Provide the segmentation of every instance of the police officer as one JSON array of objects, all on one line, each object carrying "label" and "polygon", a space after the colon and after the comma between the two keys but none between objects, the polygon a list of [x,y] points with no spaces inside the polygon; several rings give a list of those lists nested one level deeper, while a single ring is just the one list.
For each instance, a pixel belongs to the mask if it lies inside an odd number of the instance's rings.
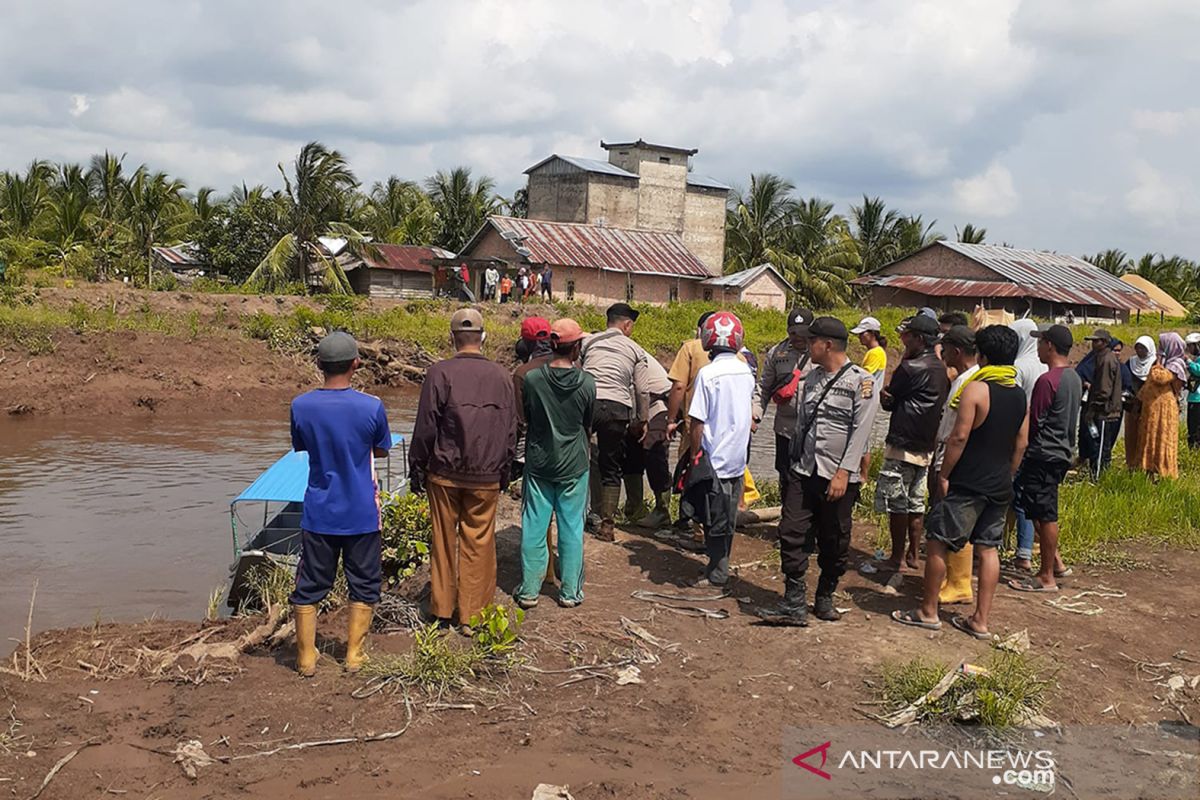
[{"label": "police officer", "polygon": [[879,404],[873,376],[847,358],[848,331],[842,322],[832,317],[818,317],[809,326],[808,354],[813,367],[804,378],[791,450],[791,478],[787,485],[779,531],[782,568],[785,578],[785,593],[778,607],[759,611],[767,621],[802,626],[807,624],[806,575],[810,553],[817,552],[820,570],[813,612],[820,620],[835,621],[841,617],[834,607],[833,594],[847,565],[852,523],[852,511],[862,485],[859,470]]},{"label": "police officer", "polygon": [[774,428],[775,442],[775,468],[778,474],[781,492],[785,491],[790,471],[790,445],[796,422],[796,399],[799,383],[809,365],[808,348],[809,326],[814,316],[811,310],[797,307],[789,312],[787,320],[787,338],[768,350],[762,369],[759,414],[760,420],[769,402],[776,405]]}]

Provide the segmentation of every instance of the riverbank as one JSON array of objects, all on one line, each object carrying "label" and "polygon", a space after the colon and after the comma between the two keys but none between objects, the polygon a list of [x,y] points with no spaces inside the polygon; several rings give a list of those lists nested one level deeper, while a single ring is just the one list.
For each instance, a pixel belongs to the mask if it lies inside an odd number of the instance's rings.
[{"label": "riverbank", "polygon": [[[360,386],[372,391],[419,381],[427,364],[451,354],[448,317],[460,305],[439,301],[395,301],[340,296],[306,297],[139,290],[118,283],[6,288],[0,298],[0,379],[6,386],[2,410],[9,414],[189,415],[208,412],[225,413],[244,407],[282,404],[318,380],[311,353],[320,332],[341,327],[384,350],[359,377]],[[599,330],[604,324],[602,309],[574,304],[481,305],[489,335],[484,352],[504,365],[512,365],[521,321],[528,315],[576,317],[586,330]],[[694,335],[695,320],[709,306],[698,302],[645,307],[632,337],[668,365],[681,343]],[[750,348],[760,355],[787,334],[782,312],[739,306]],[[876,311],[889,338],[889,365],[900,361],[899,339],[893,329],[906,310],[889,308]],[[1140,333],[1157,333],[1160,328],[1146,324],[1113,328],[1128,344]],[[844,307],[831,312],[851,325],[865,312]],[[1077,328],[1076,362],[1086,351],[1081,337],[1091,331]],[[862,347],[851,340],[850,357],[861,358]],[[1164,329],[1185,330],[1170,320]]]},{"label": "riverbank", "polygon": [[[145,657],[210,629],[212,624],[165,621],[50,631],[33,638],[33,655],[45,681],[0,674],[0,699],[13,711],[0,761],[0,777],[18,797],[29,797],[58,760],[81,750],[56,776],[44,797],[106,796],[197,798],[238,794],[316,798],[378,793],[435,798],[528,798],[538,783],[567,784],[576,800],[604,798],[709,798],[777,796],[781,779],[798,780],[780,736],[791,725],[836,739],[841,726],[869,724],[883,665],[918,657],[950,663],[987,663],[991,648],[950,628],[935,633],[898,626],[886,614],[915,604],[920,580],[907,574],[895,592],[853,571],[846,576],[837,602],[848,610],[841,622],[791,630],[758,626],[748,610],[777,596],[781,583],[766,541],[739,535],[733,561],[744,565],[728,599],[679,585],[699,569],[699,558],[627,531],[613,545],[588,540],[587,601],[575,611],[557,608],[547,598],[526,617],[519,653],[527,666],[471,681],[471,687],[431,701],[418,691],[353,696],[367,681],[342,674],[335,661],[344,641],[344,619],[336,615],[319,623],[324,656],[316,679],[303,682],[292,673],[292,645],[254,648],[238,659],[236,671],[213,667],[205,678],[166,674],[154,679],[110,667],[145,647]],[[998,634],[1028,630],[1032,655],[1051,682],[1045,714],[1070,729],[1080,725],[1174,724],[1200,716],[1195,690],[1167,693],[1168,676],[1200,674],[1200,565],[1170,549],[1142,547],[1137,572],[1086,567],[1064,582],[1065,597],[1091,590],[1097,614],[1072,613],[1038,596],[999,589],[993,616]],[[505,500],[499,534],[501,596],[518,578],[516,504]],[[217,759],[243,758],[201,767],[192,781],[167,754],[192,739]],[[397,739],[332,745],[251,757],[304,742],[377,735],[404,729]],[[410,633],[372,636],[375,653],[398,653],[411,648]],[[612,664],[640,651],[639,682],[619,684]],[[858,526],[852,556],[854,566],[868,557],[875,530]],[[631,596],[640,589],[696,599],[664,604]],[[229,637],[254,623],[217,623],[210,642]],[[669,611],[664,605],[694,606],[714,613],[694,616]],[[656,641],[637,638],[621,618],[634,622]]]}]

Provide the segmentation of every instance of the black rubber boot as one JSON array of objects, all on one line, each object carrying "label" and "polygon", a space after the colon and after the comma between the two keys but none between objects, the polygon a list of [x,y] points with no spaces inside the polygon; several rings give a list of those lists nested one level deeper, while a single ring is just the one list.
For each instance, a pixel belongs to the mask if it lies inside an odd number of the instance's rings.
[{"label": "black rubber boot", "polygon": [[803,627],[808,625],[808,608],[806,598],[806,585],[804,579],[785,578],[785,594],[779,604],[774,607],[759,609],[756,615],[765,621],[773,624]]},{"label": "black rubber boot", "polygon": [[815,598],[813,613],[819,619],[832,622],[840,620],[841,614],[837,610],[834,605],[832,594],[822,594]]}]

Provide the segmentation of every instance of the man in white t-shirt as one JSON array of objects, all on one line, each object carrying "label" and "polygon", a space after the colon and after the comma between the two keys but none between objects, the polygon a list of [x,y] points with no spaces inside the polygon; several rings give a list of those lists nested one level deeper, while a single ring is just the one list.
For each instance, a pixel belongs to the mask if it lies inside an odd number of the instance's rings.
[{"label": "man in white t-shirt", "polygon": [[721,311],[709,317],[701,329],[701,340],[712,361],[699,370],[689,412],[692,453],[704,453],[714,474],[705,498],[708,513],[702,518],[708,564],[701,579],[714,586],[724,586],[728,579],[729,560],[746,466],[754,412],[755,377],[749,366],[737,357],[744,339],[744,329],[739,319],[733,313]]}]

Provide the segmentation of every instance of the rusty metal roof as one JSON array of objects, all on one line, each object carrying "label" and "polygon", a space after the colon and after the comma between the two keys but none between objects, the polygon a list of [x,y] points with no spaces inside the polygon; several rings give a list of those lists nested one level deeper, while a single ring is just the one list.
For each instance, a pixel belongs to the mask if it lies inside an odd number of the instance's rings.
[{"label": "rusty metal roof", "polygon": [[197,253],[195,242],[185,242],[180,244],[171,246],[156,246],[152,247],[153,252],[169,265],[186,267],[201,266]]},{"label": "rusty metal roof", "polygon": [[[429,259],[440,258],[453,258],[454,254],[441,248],[435,247],[388,244],[375,244],[374,248],[379,258],[368,258],[364,260],[367,266],[378,269],[432,273],[434,268],[428,263],[424,263]],[[358,261],[355,266],[361,265],[364,261]]]},{"label": "rusty metal roof", "polygon": [[[608,271],[663,275],[692,279],[702,279],[710,276],[703,263],[687,249],[679,235],[674,233],[637,230],[587,224],[553,222],[492,215],[487,222],[532,264],[594,268]],[[464,247],[463,254],[468,256],[487,229],[487,225]]]},{"label": "rusty metal roof", "polygon": [[[928,247],[946,247],[988,268],[1005,280],[994,281],[947,278],[907,274],[882,275],[878,272],[855,279],[853,284],[902,288],[933,296],[1006,297],[1027,297],[1068,304],[1090,305],[1127,310],[1146,308],[1153,302],[1142,292],[1089,263],[1073,256],[1033,250],[939,241]],[[911,254],[893,264],[901,263],[916,254]]]}]

